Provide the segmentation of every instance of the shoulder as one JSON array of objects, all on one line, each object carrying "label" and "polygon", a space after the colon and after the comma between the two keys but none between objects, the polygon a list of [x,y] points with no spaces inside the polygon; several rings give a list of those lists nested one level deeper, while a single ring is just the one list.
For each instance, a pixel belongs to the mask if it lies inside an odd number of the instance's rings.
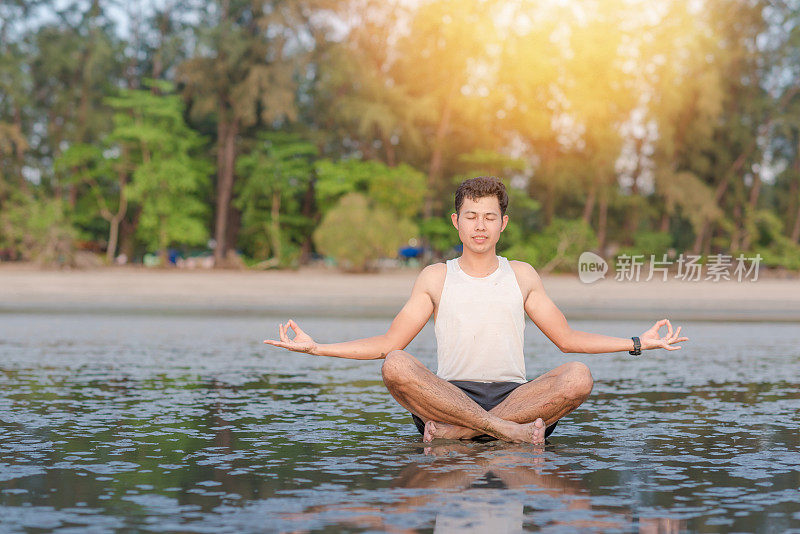
[{"label": "shoulder", "polygon": [[441,282],[443,282],[446,275],[447,269],[446,263],[440,262],[441,263],[436,263],[426,266],[419,274],[417,278],[417,283],[430,284],[435,284]]},{"label": "shoulder", "polygon": [[424,268],[419,274],[414,285],[413,292],[422,292],[428,294],[434,302],[438,301],[439,296],[443,288],[447,270],[446,264],[442,262],[429,265]]},{"label": "shoulder", "polygon": [[444,278],[447,274],[447,264],[443,262],[430,264],[421,271],[417,277],[417,280],[435,281],[440,279],[444,280]]},{"label": "shoulder", "polygon": [[535,269],[528,263],[523,261],[513,260],[509,260],[509,264],[514,271],[517,277],[522,277],[526,279],[534,279],[538,280],[540,279],[539,275]]},{"label": "shoulder", "polygon": [[509,260],[509,264],[514,272],[523,294],[527,296],[529,292],[537,290],[542,287],[542,284],[540,276],[533,266],[523,261],[513,260]]}]

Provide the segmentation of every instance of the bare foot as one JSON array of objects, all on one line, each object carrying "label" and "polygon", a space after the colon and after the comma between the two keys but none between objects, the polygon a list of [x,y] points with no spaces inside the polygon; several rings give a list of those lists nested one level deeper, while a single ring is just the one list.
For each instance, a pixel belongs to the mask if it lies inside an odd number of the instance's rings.
[{"label": "bare foot", "polygon": [[530,443],[540,445],[545,443],[545,423],[541,418],[537,418],[534,422],[525,424],[518,424],[508,433],[507,438],[508,441]]},{"label": "bare foot", "polygon": [[[511,442],[524,443],[530,443],[540,445],[545,443],[545,431],[546,427],[544,422],[540,417],[531,423],[523,424],[509,423],[510,427],[503,435],[497,435],[498,439]],[[480,433],[468,428],[444,423],[436,421],[428,421],[425,426],[425,431],[423,437],[423,442],[429,442],[436,438],[445,439],[469,439],[474,437]]]},{"label": "bare foot", "polygon": [[533,429],[533,438],[532,443],[541,445],[545,443],[545,433],[546,427],[544,422],[542,418],[538,418],[532,423]]},{"label": "bare foot", "polygon": [[476,431],[463,427],[444,423],[436,421],[428,421],[425,426],[425,430],[423,438],[423,442],[429,442],[433,439],[437,438],[446,439],[468,439],[476,435]]}]

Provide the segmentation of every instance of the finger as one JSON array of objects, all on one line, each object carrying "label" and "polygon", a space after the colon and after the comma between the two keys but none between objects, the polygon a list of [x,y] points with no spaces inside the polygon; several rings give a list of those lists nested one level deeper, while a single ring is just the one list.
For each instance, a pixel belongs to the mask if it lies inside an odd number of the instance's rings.
[{"label": "finger", "polygon": [[289,320],[289,324],[295,332],[297,334],[304,334],[303,330],[300,328],[294,320]]},{"label": "finger", "polygon": [[665,325],[667,321],[667,319],[664,319],[657,321],[651,329],[654,334],[658,335],[659,332],[661,327]]},{"label": "finger", "polygon": [[287,349],[291,348],[285,343],[273,340],[264,340],[264,344],[269,344],[278,347]]},{"label": "finger", "polygon": [[680,342],[687,341],[690,339],[687,337],[683,337],[675,340],[674,343],[678,343]]},{"label": "finger", "polygon": [[281,336],[281,341],[285,342],[289,342],[289,339],[286,332],[286,328],[284,324],[281,324],[280,327]]},{"label": "finger", "polygon": [[289,320],[287,324],[287,329],[290,328],[292,329],[296,337],[301,331],[300,329],[293,320]]},{"label": "finger", "polygon": [[673,334],[673,328],[671,324],[667,319],[666,322],[666,323],[668,327],[667,338],[671,338]]},{"label": "finger", "polygon": [[679,325],[677,329],[674,333],[672,337],[676,338],[678,337],[682,327],[680,326]]},{"label": "finger", "polygon": [[682,347],[675,345],[670,345],[663,347],[667,350],[671,350],[669,351],[676,350],[680,350]]}]

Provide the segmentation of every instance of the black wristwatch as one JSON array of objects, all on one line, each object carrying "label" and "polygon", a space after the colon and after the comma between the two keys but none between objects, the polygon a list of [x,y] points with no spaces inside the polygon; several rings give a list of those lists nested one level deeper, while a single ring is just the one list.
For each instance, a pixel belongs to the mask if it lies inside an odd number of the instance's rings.
[{"label": "black wristwatch", "polygon": [[632,337],[632,338],[634,345],[634,350],[628,352],[631,355],[637,356],[641,355],[641,343],[639,337]]}]

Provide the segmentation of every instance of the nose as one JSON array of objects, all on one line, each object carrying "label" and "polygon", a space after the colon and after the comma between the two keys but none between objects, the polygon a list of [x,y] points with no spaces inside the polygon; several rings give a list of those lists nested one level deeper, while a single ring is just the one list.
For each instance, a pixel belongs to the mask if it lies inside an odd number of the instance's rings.
[{"label": "nose", "polygon": [[485,224],[486,220],[484,216],[480,216],[476,217],[476,229],[484,229],[486,225]]}]

